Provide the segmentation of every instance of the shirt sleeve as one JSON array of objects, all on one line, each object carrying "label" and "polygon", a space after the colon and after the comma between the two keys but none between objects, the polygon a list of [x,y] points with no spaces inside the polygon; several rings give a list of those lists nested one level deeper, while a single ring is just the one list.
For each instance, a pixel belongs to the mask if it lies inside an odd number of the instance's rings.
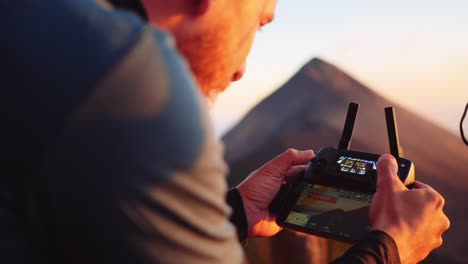
[{"label": "shirt sleeve", "polygon": [[334,264],[357,263],[368,264],[400,264],[400,260],[398,252],[397,247],[394,241],[390,236],[385,233],[380,231],[374,230],[367,235],[363,240],[355,245],[351,248],[341,257],[330,263]]},{"label": "shirt sleeve", "polygon": [[232,210],[232,213],[229,220],[236,228],[239,241],[244,245],[246,245],[248,234],[248,224],[243,203],[242,198],[238,189],[237,188],[233,188],[228,191],[226,196],[226,200]]}]

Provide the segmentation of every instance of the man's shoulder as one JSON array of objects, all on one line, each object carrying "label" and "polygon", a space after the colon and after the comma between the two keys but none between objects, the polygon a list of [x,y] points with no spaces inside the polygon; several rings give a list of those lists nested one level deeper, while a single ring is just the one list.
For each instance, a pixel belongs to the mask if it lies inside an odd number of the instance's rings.
[{"label": "man's shoulder", "polygon": [[[98,75],[126,53],[138,39],[145,25],[143,21],[129,12],[114,10],[109,6],[101,4],[95,1],[86,0],[78,1],[39,1],[28,0],[24,1],[2,1],[2,16],[0,20],[4,26],[3,37],[5,41],[0,45],[8,49],[10,54],[9,58],[22,66],[23,70],[40,71],[55,71],[63,74],[74,70],[76,74],[85,73]],[[38,69],[38,65],[45,66]],[[36,66],[34,70],[29,68]]]},{"label": "man's shoulder", "polygon": [[[30,119],[37,120],[47,118],[51,123],[59,124],[72,114],[121,64],[135,53],[135,49],[141,46],[144,41],[146,49],[166,59],[158,61],[161,64],[171,65],[165,53],[172,52],[163,49],[167,44],[168,35],[155,30],[140,18],[131,12],[113,8],[112,6],[89,0],[71,1],[44,1],[26,0],[24,1],[1,1],[0,6],[1,11],[0,22],[4,25],[0,45],[3,54],[1,63],[4,74],[1,79],[3,92],[2,105],[11,116],[19,116],[22,112],[33,113]],[[143,61],[145,56],[140,53],[135,60]],[[168,68],[162,65],[161,69]]]},{"label": "man's shoulder", "polygon": [[[19,116],[26,111],[32,120],[24,120],[39,134],[43,134],[53,140],[72,116],[84,114],[86,120],[114,118],[139,120],[159,117],[158,129],[164,127],[161,120],[174,120],[168,124],[177,124],[177,136],[172,130],[173,138],[189,138],[193,142],[200,142],[204,129],[199,125],[201,100],[195,83],[187,66],[175,48],[168,34],[154,28],[133,13],[91,0],[69,1],[44,1],[26,0],[21,2],[5,1],[0,4],[5,15],[0,21],[9,23],[5,34],[10,40],[0,44],[1,50],[10,50],[2,64],[8,65],[6,81],[12,84],[12,89],[4,89],[4,105],[11,117]],[[48,121],[39,123],[34,120]],[[13,123],[10,128],[16,129]],[[48,145],[47,141],[40,145]],[[180,128],[183,123],[184,129]]]}]

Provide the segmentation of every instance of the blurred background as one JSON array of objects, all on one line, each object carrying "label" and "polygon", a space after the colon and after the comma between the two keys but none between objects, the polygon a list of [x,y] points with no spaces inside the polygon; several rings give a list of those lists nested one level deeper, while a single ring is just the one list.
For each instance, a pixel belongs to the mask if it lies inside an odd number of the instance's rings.
[{"label": "blurred background", "polygon": [[[468,197],[468,171],[464,165],[468,163],[467,148],[459,137],[459,122],[468,98],[468,1],[454,0],[449,1],[419,0],[408,1],[334,0],[323,1],[305,0],[279,0],[275,21],[259,33],[248,61],[247,72],[243,79],[221,94],[213,106],[212,113],[217,133],[225,144],[225,158],[231,170],[227,178],[229,186],[236,186],[251,172],[288,147],[318,150],[325,146],[336,146],[341,133],[348,103],[352,101],[362,104],[354,131],[352,149],[376,153],[388,152],[388,143],[383,107],[396,106],[398,126],[405,155],[415,163],[417,179],[435,187],[446,199],[444,211],[451,221],[451,228],[444,236],[444,245],[433,253],[422,263],[468,263],[468,230],[466,226],[468,219],[466,201]],[[326,263],[342,254],[350,245],[317,237],[284,230],[274,237],[251,239],[246,249],[250,263],[295,263],[299,264]],[[468,132],[468,121],[464,128]]]},{"label": "blurred background", "polygon": [[351,75],[374,91],[454,133],[458,133],[459,120],[468,98],[468,1],[456,0],[447,1],[425,0],[407,1],[403,0],[385,1],[359,0],[352,1],[340,0],[319,1],[305,0],[284,1],[279,0],[275,21],[259,32],[247,65],[247,73],[242,80],[234,84],[217,99],[212,111],[214,121],[218,135],[222,135],[245,115],[247,111],[282,85],[307,62],[314,57],[318,57],[338,67]]}]

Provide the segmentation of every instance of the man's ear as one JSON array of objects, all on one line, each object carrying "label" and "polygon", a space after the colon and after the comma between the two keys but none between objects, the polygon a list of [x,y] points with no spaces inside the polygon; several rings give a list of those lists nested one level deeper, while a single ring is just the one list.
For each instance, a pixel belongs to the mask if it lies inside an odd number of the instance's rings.
[{"label": "man's ear", "polygon": [[195,0],[193,4],[193,12],[192,14],[196,17],[203,16],[208,11],[212,4],[214,0]]}]

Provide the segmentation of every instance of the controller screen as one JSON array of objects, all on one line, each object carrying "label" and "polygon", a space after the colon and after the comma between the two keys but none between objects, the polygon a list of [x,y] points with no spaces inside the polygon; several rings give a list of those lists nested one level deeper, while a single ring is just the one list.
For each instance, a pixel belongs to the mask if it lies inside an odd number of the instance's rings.
[{"label": "controller screen", "polygon": [[310,184],[305,187],[289,214],[285,221],[290,224],[311,230],[315,230],[324,233],[329,233],[343,237],[361,239],[368,231],[370,227],[369,218],[369,208],[372,194],[355,192],[316,184],[311,186]]},{"label": "controller screen", "polygon": [[376,170],[377,161],[374,161],[362,159],[346,156],[340,156],[337,161],[337,163],[341,172],[345,172],[360,175],[364,175],[368,172],[372,170]]}]

